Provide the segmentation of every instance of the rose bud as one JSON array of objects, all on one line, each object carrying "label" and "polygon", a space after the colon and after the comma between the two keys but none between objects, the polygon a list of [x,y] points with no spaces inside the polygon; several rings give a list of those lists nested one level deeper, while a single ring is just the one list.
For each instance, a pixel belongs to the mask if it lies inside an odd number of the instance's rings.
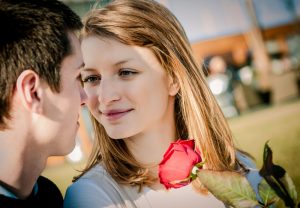
[{"label": "rose bud", "polygon": [[196,165],[202,161],[201,155],[195,151],[195,147],[194,140],[178,140],[178,141],[171,143],[168,149],[164,155],[162,160],[159,165],[159,175],[160,181],[167,189],[172,188],[179,188],[183,186],[188,185],[192,180],[190,176],[193,169]]}]

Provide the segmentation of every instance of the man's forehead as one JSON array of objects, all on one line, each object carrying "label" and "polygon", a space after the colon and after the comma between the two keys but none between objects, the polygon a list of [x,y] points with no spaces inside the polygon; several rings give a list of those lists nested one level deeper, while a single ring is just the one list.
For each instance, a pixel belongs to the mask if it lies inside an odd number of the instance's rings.
[{"label": "man's forehead", "polygon": [[71,56],[74,61],[74,58],[77,59],[76,69],[82,69],[80,68],[84,67],[84,63],[82,57],[81,49],[79,39],[75,33],[75,32],[70,31],[72,32],[68,32],[68,36],[70,41],[70,54],[67,56]]}]

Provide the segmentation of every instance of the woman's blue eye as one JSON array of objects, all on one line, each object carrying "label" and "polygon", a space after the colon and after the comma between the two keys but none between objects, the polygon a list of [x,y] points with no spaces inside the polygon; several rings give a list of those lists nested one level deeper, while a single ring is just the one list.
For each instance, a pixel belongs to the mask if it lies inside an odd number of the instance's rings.
[{"label": "woman's blue eye", "polygon": [[101,80],[101,77],[97,76],[88,76],[86,77],[82,80],[84,84],[85,83],[93,83]]},{"label": "woman's blue eye", "polygon": [[127,70],[123,70],[119,72],[119,75],[122,76],[130,76],[135,74],[138,72]]}]

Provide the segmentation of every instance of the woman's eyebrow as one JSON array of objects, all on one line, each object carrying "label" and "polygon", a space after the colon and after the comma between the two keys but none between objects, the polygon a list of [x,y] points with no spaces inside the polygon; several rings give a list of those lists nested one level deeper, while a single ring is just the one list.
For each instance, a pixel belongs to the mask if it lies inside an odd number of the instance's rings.
[{"label": "woman's eyebrow", "polygon": [[124,59],[126,60],[122,60],[115,63],[114,66],[119,66],[125,63],[130,61],[132,59]]},{"label": "woman's eyebrow", "polygon": [[95,71],[95,69],[91,68],[86,68],[82,67],[81,70],[82,71],[87,72],[91,71]]},{"label": "woman's eyebrow", "polygon": [[80,69],[79,70],[83,68],[85,65],[83,61],[76,69]]},{"label": "woman's eyebrow", "polygon": [[[119,66],[130,61],[132,59],[124,59],[126,60],[122,60],[117,62],[112,65],[114,66]],[[84,62],[81,68],[80,67],[81,71],[87,72],[92,71],[96,71],[96,69],[92,68],[87,68],[83,67],[85,66]]]}]

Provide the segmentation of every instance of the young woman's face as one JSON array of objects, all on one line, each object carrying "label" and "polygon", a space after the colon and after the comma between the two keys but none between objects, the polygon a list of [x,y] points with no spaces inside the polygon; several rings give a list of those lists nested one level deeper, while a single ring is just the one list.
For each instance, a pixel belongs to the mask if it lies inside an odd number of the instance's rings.
[{"label": "young woman's face", "polygon": [[82,40],[82,45],[81,45],[85,66],[81,72],[81,74],[87,96],[87,105],[92,114],[104,127],[110,137],[116,139],[132,137],[141,134],[141,135],[165,128],[168,122],[171,122],[174,117],[174,97],[178,90],[176,86],[172,81],[150,50],[146,48],[125,45],[112,39],[101,39],[94,36],[90,36]]}]

